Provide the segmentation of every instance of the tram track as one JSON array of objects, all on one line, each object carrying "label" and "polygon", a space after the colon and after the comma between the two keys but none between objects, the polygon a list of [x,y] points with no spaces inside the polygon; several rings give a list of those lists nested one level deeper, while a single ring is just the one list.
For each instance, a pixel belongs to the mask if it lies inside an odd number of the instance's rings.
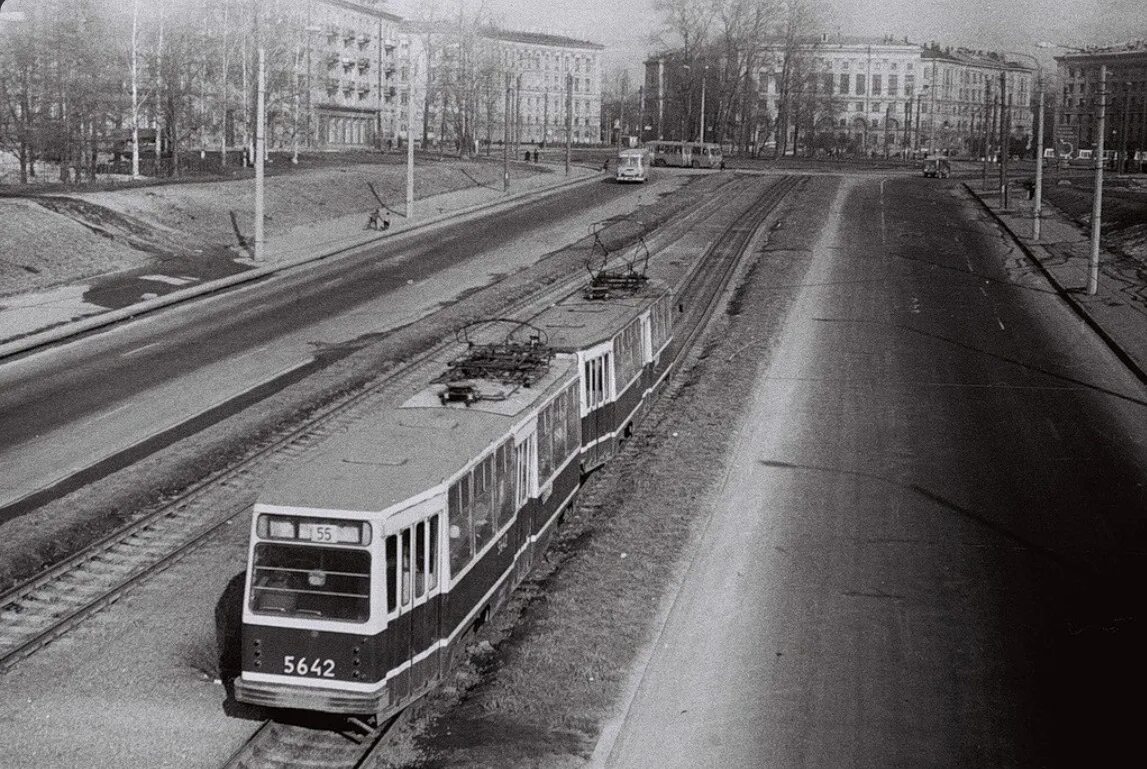
[{"label": "tram track", "polygon": [[[330,434],[346,429],[367,411],[408,390],[408,381],[421,382],[440,368],[442,359],[462,349],[455,339],[440,340],[422,353],[383,372],[368,386],[323,407],[298,424],[282,430],[236,464],[186,489],[161,507],[0,596],[0,673],[6,671],[156,574],[172,566],[249,510],[261,479],[290,464]],[[736,259],[728,259],[711,290],[702,288],[715,278],[701,279],[697,275],[713,271],[701,268],[717,253],[730,254],[743,247],[767,215],[797,184],[786,176],[768,188],[740,216],[732,216],[727,197],[749,191],[758,181],[742,178],[725,185],[723,192],[655,231],[646,243],[654,259],[706,221],[725,228],[713,248],[675,283],[682,294],[704,291],[713,295],[702,317],[708,317],[735,270]],[[330,753],[342,757],[329,764],[323,759],[319,766],[357,766],[371,751],[352,761],[347,757],[363,745],[335,732],[271,722],[259,729],[230,766],[269,767],[297,765],[298,754],[281,763],[276,745],[290,745],[310,756]],[[545,288],[506,307],[504,312],[528,315],[529,308],[552,303],[584,281],[584,271],[571,271]],[[386,730],[370,737],[373,749]],[[688,339],[693,340],[699,331],[692,330]]]},{"label": "tram track", "polygon": [[[417,358],[383,375],[371,386],[320,409],[300,425],[275,436],[233,466],[185,489],[170,501],[0,595],[0,674],[12,667],[150,577],[169,568],[249,508],[254,492],[246,478],[263,476],[292,461],[327,434],[354,421],[363,408],[373,408],[377,398],[404,377],[418,376],[421,367],[443,356],[457,342],[449,340],[439,342]],[[651,239],[650,252],[660,253],[689,233],[697,220],[705,220],[721,210],[723,195],[716,195],[689,215],[675,220]],[[542,305],[566,294],[583,279],[584,273],[573,272],[540,292],[519,301],[508,311],[521,311],[531,305]],[[753,180],[739,179],[729,183],[736,195]]]}]

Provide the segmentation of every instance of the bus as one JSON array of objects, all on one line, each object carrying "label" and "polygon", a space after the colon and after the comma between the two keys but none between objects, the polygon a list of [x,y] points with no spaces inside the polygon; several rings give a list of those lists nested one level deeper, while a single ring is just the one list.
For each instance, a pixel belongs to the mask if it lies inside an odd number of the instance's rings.
[{"label": "bus", "polygon": [[692,168],[724,169],[724,164],[722,151],[719,144],[707,142],[694,142],[691,146],[691,157],[690,164]]},{"label": "bus", "polygon": [[654,166],[690,167],[692,159],[692,144],[687,142],[658,140],[658,141],[649,142],[645,145],[650,154]]},{"label": "bus", "polygon": [[719,169],[724,167],[722,151],[719,144],[707,142],[688,142],[659,140],[646,144],[653,160],[652,165],[702,169]]},{"label": "bus", "polygon": [[616,182],[646,182],[650,163],[650,152],[644,148],[622,148],[618,153],[616,173]]}]

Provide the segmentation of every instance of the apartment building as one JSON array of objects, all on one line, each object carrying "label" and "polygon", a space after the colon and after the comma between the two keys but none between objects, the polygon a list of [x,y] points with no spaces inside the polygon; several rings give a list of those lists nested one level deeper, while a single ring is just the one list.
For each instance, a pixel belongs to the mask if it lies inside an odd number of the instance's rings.
[{"label": "apartment building", "polygon": [[1147,149],[1147,42],[1138,40],[1111,46],[1089,48],[1055,57],[1060,91],[1055,122],[1055,137],[1061,144],[1060,150],[1070,154],[1081,149],[1093,149],[1097,143],[1096,124],[1101,66],[1106,66],[1106,129],[1105,150],[1131,158]]}]

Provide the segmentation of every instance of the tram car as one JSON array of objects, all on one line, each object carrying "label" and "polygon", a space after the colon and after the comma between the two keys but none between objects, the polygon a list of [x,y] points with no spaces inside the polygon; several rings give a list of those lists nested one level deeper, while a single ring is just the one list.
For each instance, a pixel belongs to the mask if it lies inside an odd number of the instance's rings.
[{"label": "tram car", "polygon": [[639,275],[601,275],[584,292],[565,298],[494,344],[472,344],[466,356],[449,362],[443,374],[398,407],[373,415],[325,444],[314,456],[267,484],[253,509],[241,633],[241,672],[233,687],[237,701],[263,706],[386,718],[431,689],[449,667],[469,632],[495,611],[543,553],[559,518],[574,499],[585,474],[611,457],[669,372],[673,298],[666,286]]}]

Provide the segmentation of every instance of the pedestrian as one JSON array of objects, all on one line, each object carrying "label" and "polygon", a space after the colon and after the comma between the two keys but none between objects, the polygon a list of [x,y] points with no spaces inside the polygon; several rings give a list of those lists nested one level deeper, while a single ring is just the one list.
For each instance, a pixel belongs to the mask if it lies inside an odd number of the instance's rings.
[{"label": "pedestrian", "polygon": [[368,229],[383,231],[388,230],[390,225],[389,220],[386,218],[382,207],[377,207],[370,215],[368,222]]}]

